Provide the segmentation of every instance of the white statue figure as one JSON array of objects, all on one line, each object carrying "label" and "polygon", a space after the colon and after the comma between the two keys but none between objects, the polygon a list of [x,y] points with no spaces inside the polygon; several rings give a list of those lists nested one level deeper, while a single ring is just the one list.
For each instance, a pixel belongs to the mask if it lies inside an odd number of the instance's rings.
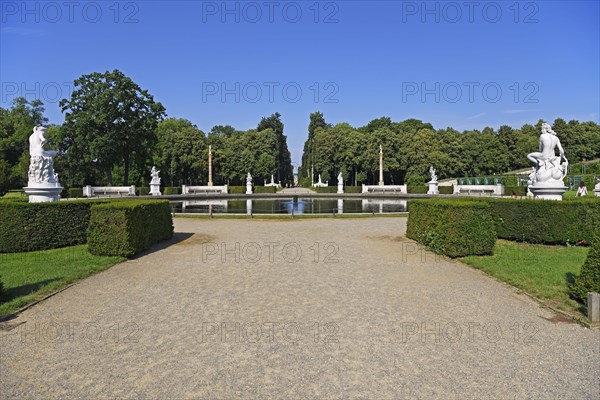
[{"label": "white statue figure", "polygon": [[429,172],[431,176],[431,182],[437,182],[437,178],[436,171],[433,167],[434,166],[430,166]]},{"label": "white statue figure", "polygon": [[248,172],[247,176],[246,177],[246,183],[247,185],[251,185],[252,183],[252,177],[250,173]]},{"label": "white statue figure", "polygon": [[156,170],[156,168],[157,167],[153,166],[151,172],[151,180],[150,184],[159,185],[160,185],[161,181],[161,179],[159,176],[160,171]]},{"label": "white statue figure", "polygon": [[58,182],[58,175],[54,172],[53,163],[53,157],[58,153],[55,151],[44,150],[44,145],[46,142],[45,133],[47,128],[40,126],[36,126],[29,138],[30,150],[30,164],[28,172],[28,179],[29,177],[28,187],[45,186],[61,186]]},{"label": "white statue figure", "polygon": [[337,178],[338,182],[338,185],[341,185],[339,184],[343,185],[343,177],[341,172],[340,172]]},{"label": "white statue figure", "polygon": [[[530,161],[534,163],[534,168],[529,177],[529,185],[534,186],[538,183],[555,183],[564,186],[563,180],[567,173],[568,161],[565,155],[559,139],[556,134],[551,128],[550,125],[544,122],[542,125],[539,146],[539,152],[530,153],[526,156]],[[558,149],[560,155],[556,156],[555,149]]]},{"label": "white statue figure", "polygon": [[318,184],[322,184],[321,175],[320,173],[318,176]]}]

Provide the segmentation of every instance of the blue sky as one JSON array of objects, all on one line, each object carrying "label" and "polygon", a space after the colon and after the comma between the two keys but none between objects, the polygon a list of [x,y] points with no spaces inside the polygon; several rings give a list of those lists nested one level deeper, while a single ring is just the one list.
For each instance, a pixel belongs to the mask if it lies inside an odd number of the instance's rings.
[{"label": "blue sky", "polygon": [[1,1],[0,24],[0,106],[7,108],[15,97],[40,98],[45,102],[50,123],[63,122],[57,98],[68,96],[73,79],[90,72],[120,69],[164,104],[169,116],[189,119],[205,132],[216,124],[229,124],[239,129],[255,128],[261,117],[280,111],[294,162],[299,163],[311,111],[323,111],[328,122],[348,122],[357,127],[384,115],[398,121],[414,117],[431,123],[437,128],[475,129],[506,124],[516,127],[542,118],[551,121],[557,118],[600,121],[600,6],[598,1],[476,2],[394,1],[259,1],[255,2],[187,1],[79,1],[70,6],[62,2]]}]

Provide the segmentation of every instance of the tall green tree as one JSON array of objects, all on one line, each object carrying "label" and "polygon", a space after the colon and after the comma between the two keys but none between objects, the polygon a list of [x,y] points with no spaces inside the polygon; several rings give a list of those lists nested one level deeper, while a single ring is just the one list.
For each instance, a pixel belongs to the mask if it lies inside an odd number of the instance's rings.
[{"label": "tall green tree", "polygon": [[291,156],[287,144],[287,139],[284,133],[284,125],[281,119],[280,113],[276,112],[270,116],[262,118],[257,127],[257,131],[262,131],[266,129],[271,129],[275,132],[277,140],[275,149],[277,165],[276,170],[277,179],[283,183],[288,183],[293,182],[293,168],[291,162]]},{"label": "tall green tree", "polygon": [[115,70],[111,72],[100,73],[96,72],[82,76],[74,81],[74,89],[70,99],[61,99],[60,106],[65,115],[65,120],[61,145],[66,155],[70,168],[88,169],[95,167],[104,173],[108,184],[113,184],[113,169],[120,164],[123,169],[123,185],[129,185],[130,168],[144,169],[150,159],[152,149],[156,143],[156,130],[158,123],[165,117],[165,109],[160,102],[155,102],[153,96],[120,71]]}]

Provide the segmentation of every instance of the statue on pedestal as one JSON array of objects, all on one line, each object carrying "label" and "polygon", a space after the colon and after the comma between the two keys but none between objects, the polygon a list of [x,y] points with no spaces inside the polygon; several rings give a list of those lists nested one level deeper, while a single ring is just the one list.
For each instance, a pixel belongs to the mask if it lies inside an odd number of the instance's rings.
[{"label": "statue on pedestal", "polygon": [[161,179],[159,176],[160,171],[157,170],[155,166],[153,166],[150,173],[151,175],[150,190],[151,188],[150,193],[152,195],[161,195],[160,188]]},{"label": "statue on pedestal", "polygon": [[344,193],[343,188],[343,177],[341,171],[338,175],[337,179],[338,181],[338,188],[337,193],[339,194]]},{"label": "statue on pedestal", "polygon": [[58,153],[54,151],[43,149],[46,142],[45,134],[46,128],[42,126],[35,126],[32,133],[29,138],[29,143],[30,163],[28,171],[28,186],[24,188],[25,193],[29,195],[29,202],[44,202],[59,201],[62,188],[58,180],[58,175],[54,170],[53,158]]},{"label": "statue on pedestal", "polygon": [[[539,145],[539,152],[530,153],[526,156],[534,165],[528,181],[529,189],[536,198],[562,200],[562,195],[566,190],[563,180],[567,174],[568,168],[568,161],[559,139],[548,123],[543,122],[541,129]],[[556,154],[557,149],[559,153],[558,157]]]},{"label": "statue on pedestal", "polygon": [[252,177],[249,171],[246,177],[246,185],[247,189],[246,190],[246,194],[252,194]]},{"label": "statue on pedestal", "polygon": [[437,178],[436,171],[433,166],[430,166],[429,172],[431,176],[431,181],[429,182],[437,182]]}]

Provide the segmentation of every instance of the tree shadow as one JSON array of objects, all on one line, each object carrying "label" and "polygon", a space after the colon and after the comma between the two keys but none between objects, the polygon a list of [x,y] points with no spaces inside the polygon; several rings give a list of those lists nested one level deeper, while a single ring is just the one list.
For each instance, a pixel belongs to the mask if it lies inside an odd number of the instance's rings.
[{"label": "tree shadow", "polygon": [[[574,285],[576,281],[577,275],[574,274],[568,271],[565,275],[565,279],[567,283],[567,287],[569,291],[572,285]],[[576,301],[578,305],[576,309],[577,311],[586,316],[587,316],[587,307],[586,305],[581,303],[577,300]],[[566,294],[570,297],[569,293]]]},{"label": "tree shadow", "polygon": [[567,272],[565,275],[566,283],[567,281],[567,286],[571,286],[572,285],[575,283],[576,275],[570,272]]},{"label": "tree shadow", "polygon": [[137,254],[129,259],[131,260],[135,260],[139,258],[167,248],[171,246],[186,240],[193,236],[195,233],[181,232],[175,232],[172,238],[153,245],[148,249],[142,252]]},{"label": "tree shadow", "polygon": [[12,288],[7,288],[3,290],[2,301],[3,303],[11,301],[16,298],[31,294],[39,290],[50,283],[61,280],[63,278],[54,278],[28,284]]}]

